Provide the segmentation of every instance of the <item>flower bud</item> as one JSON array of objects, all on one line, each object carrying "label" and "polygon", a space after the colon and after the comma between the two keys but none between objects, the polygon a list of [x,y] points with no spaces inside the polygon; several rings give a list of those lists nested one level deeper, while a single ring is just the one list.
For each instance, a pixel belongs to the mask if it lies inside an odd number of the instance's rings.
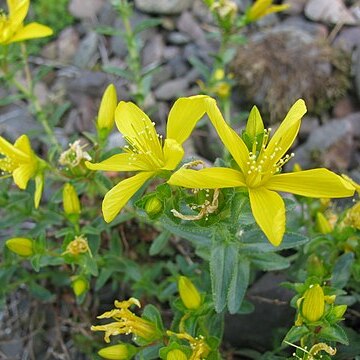
[{"label": "flower bud", "polygon": [[181,299],[186,308],[191,310],[195,310],[199,308],[201,304],[201,298],[200,294],[197,289],[192,282],[188,278],[184,276],[180,276],[178,283],[178,285],[180,296]]},{"label": "flower bud", "polygon": [[100,105],[98,114],[97,125],[99,130],[106,129],[104,130],[110,131],[113,127],[115,119],[115,111],[117,104],[117,94],[115,86],[111,83],[106,89],[103,95]]},{"label": "flower bud", "polygon": [[87,280],[81,277],[77,277],[72,283],[71,285],[76,296],[78,297],[82,295],[88,288],[88,284]]},{"label": "flower bud", "polygon": [[166,357],[166,360],[187,360],[187,358],[186,354],[182,351],[178,349],[174,349],[174,350],[169,351]]},{"label": "flower bud", "polygon": [[13,238],[6,241],[6,245],[8,248],[10,250],[18,255],[25,257],[29,257],[29,256],[33,255],[34,251],[33,250],[33,242],[31,239],[25,238]]},{"label": "flower bud", "polygon": [[70,183],[66,183],[63,189],[63,203],[64,211],[66,215],[79,215],[81,210],[80,208],[80,204],[78,196],[75,189]]},{"label": "flower bud", "polygon": [[157,198],[155,194],[154,196],[150,198],[146,201],[145,208],[146,213],[150,216],[154,216],[161,212],[162,208],[163,210],[163,205],[162,201]]},{"label": "flower bud", "polygon": [[316,217],[316,223],[318,231],[322,234],[327,234],[332,232],[332,227],[330,223],[327,219],[321,212],[317,212]]},{"label": "flower bud", "polygon": [[103,348],[98,351],[98,354],[102,357],[106,359],[121,360],[127,360],[132,358],[135,352],[134,350],[135,348],[128,344],[117,344],[119,345],[115,345]]},{"label": "flower bud", "polygon": [[325,309],[325,300],[324,293],[322,287],[318,284],[314,284],[309,287],[305,292],[301,307],[301,313],[304,319],[310,322],[315,322],[321,319],[324,313]]}]

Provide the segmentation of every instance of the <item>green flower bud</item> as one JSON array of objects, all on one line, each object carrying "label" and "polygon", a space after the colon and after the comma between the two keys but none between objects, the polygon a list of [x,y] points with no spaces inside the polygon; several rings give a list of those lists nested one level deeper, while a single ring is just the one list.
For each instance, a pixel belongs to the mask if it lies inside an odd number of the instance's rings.
[{"label": "green flower bud", "polygon": [[301,314],[303,318],[309,322],[315,322],[321,319],[324,313],[325,309],[325,298],[324,293],[322,287],[318,284],[314,284],[309,287],[304,294],[303,300],[301,304]]},{"label": "green flower bud", "polygon": [[169,351],[166,357],[166,360],[187,360],[187,357],[185,353],[178,349],[174,349],[174,350]]},{"label": "green flower bud", "polygon": [[322,234],[327,234],[332,232],[332,230],[333,230],[331,225],[327,219],[321,212],[317,212],[316,217],[316,223],[318,231]]},{"label": "green flower bud", "polygon": [[201,304],[201,297],[199,292],[197,289],[191,281],[191,280],[184,276],[180,276],[178,283],[178,285],[180,296],[181,299],[186,308],[191,310],[195,310],[199,308]]},{"label": "green flower bud", "polygon": [[6,245],[8,248],[10,250],[18,255],[25,257],[29,257],[29,256],[33,255],[34,251],[33,250],[33,242],[31,239],[25,238],[13,238],[6,241]]},{"label": "green flower bud", "polygon": [[146,213],[150,216],[154,216],[161,212],[163,208],[163,205],[162,201],[157,198],[156,195],[147,200],[145,205],[145,209]]},{"label": "green flower bud", "polygon": [[103,348],[98,351],[98,354],[102,357],[106,359],[119,360],[127,360],[132,358],[135,352],[132,346],[127,344],[117,344],[119,345],[115,345]]}]

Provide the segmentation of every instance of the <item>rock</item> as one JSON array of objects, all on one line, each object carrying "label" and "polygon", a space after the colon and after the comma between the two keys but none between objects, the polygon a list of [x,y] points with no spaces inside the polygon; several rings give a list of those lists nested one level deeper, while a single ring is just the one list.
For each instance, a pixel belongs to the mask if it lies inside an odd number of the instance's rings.
[{"label": "rock", "polygon": [[243,347],[254,349],[262,352],[266,350],[272,350],[274,342],[274,329],[281,327],[289,329],[294,322],[295,318],[295,311],[290,305],[290,300],[295,294],[291,291],[279,285],[286,280],[285,275],[269,272],[262,276],[250,289],[247,293],[247,299],[251,301],[255,306],[254,312],[246,315],[227,315],[225,322],[225,326],[224,341],[238,348]]},{"label": "rock", "polygon": [[179,55],[180,53],[180,48],[176,46],[166,46],[164,49],[163,56],[165,60],[169,60]]},{"label": "rock", "polygon": [[[345,96],[337,101],[333,108],[332,113],[333,117],[336,118],[341,118],[345,117],[349,115],[355,111],[355,109],[353,101],[349,96]],[[359,126],[360,128],[360,123]]]},{"label": "rock", "polygon": [[[317,128],[319,127],[319,119],[315,117],[313,117],[305,116],[302,121],[301,124],[300,130],[299,131],[299,135],[298,137],[300,141],[303,140],[307,139],[308,137],[311,133],[313,131]],[[274,130],[272,125],[273,133],[275,133],[275,128]]]},{"label": "rock", "polygon": [[1,108],[0,113],[0,134],[13,143],[20,135],[24,134],[24,130],[27,133],[35,132],[34,133],[42,131],[42,127],[36,121],[26,109],[15,105],[9,105]]},{"label": "rock", "polygon": [[360,27],[352,27],[350,28],[343,28],[335,39],[333,44],[351,53],[355,48],[360,48]]},{"label": "rock", "polygon": [[351,12],[347,9],[342,0],[309,0],[305,7],[305,15],[310,19],[314,21],[320,21],[332,24],[355,25],[357,21]]},{"label": "rock", "polygon": [[171,32],[167,37],[168,42],[171,44],[178,45],[182,45],[186,44],[190,41],[190,37],[187,35],[180,32]]},{"label": "rock", "polygon": [[161,70],[153,73],[151,85],[152,89],[154,89],[158,87],[158,86],[171,79],[173,73],[172,71],[172,67],[168,64],[164,64],[166,65],[161,66]]},{"label": "rock", "polygon": [[148,40],[143,49],[142,54],[142,66],[145,67],[151,65],[153,66],[158,65],[162,62],[164,49],[164,43],[163,38],[160,34],[156,34],[155,36]]},{"label": "rock", "polygon": [[76,31],[74,27],[68,27],[62,30],[57,41],[57,46],[58,60],[65,63],[70,63],[74,57],[79,46],[79,35],[77,31]]},{"label": "rock", "polygon": [[284,13],[291,15],[299,15],[303,13],[307,0],[287,0],[283,3],[289,5],[289,8],[284,11]]},{"label": "rock", "polygon": [[156,14],[163,15],[173,15],[178,14],[187,9],[191,5],[191,0],[135,0],[135,5],[137,9],[146,13]]},{"label": "rock", "polygon": [[[295,159],[303,169],[314,167],[314,163],[339,171],[343,171],[348,168],[350,163],[354,145],[354,119],[347,117],[344,118],[332,120],[312,131],[306,143],[298,147],[295,151]],[[357,120],[360,121],[360,113],[356,113]]]},{"label": "rock", "polygon": [[74,57],[74,64],[81,68],[91,67],[91,63],[94,66],[97,60],[93,58],[98,56],[97,52],[98,38],[97,33],[93,32],[89,32],[83,40],[82,40]]},{"label": "rock", "polygon": [[202,29],[198,23],[190,12],[186,11],[187,12],[183,12],[177,22],[177,28],[182,32],[187,35],[198,45],[203,47],[207,47],[207,41],[205,37],[205,35]]},{"label": "rock", "polygon": [[86,4],[85,5],[83,0],[71,0],[69,4],[69,11],[74,17],[82,19],[88,19],[86,18],[94,19],[97,14],[103,5],[104,4],[104,0],[86,0]]},{"label": "rock", "polygon": [[182,56],[176,56],[168,62],[171,67],[175,78],[178,78],[184,76],[189,72],[189,68],[187,64]]},{"label": "rock", "polygon": [[301,31],[303,31],[314,37],[320,38],[321,39],[325,39],[328,37],[329,33],[327,26],[323,24],[311,22],[305,19],[301,16],[291,16],[284,20],[277,28],[288,27],[292,27]]},{"label": "rock", "polygon": [[189,81],[185,78],[179,78],[171,80],[170,80],[159,86],[155,91],[155,96],[158,100],[167,101],[171,100],[177,97],[183,96],[185,91],[189,85]]},{"label": "rock", "polygon": [[355,83],[356,91],[358,99],[360,99],[360,47],[358,48],[357,49],[354,57],[353,66],[353,72],[355,75]]},{"label": "rock", "polygon": [[98,72],[85,70],[81,70],[74,74],[73,75],[73,79],[67,82],[67,94],[85,93],[90,95],[99,97],[102,96],[102,92],[104,88],[108,85],[109,81],[109,76],[102,72]]}]

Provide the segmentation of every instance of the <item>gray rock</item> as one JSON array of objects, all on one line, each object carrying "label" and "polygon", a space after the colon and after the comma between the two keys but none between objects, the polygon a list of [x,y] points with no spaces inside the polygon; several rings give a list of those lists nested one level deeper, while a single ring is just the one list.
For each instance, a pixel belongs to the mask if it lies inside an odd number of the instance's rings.
[{"label": "gray rock", "polygon": [[98,37],[97,33],[93,32],[89,32],[86,36],[80,43],[79,47],[74,57],[74,65],[75,65],[81,68],[85,68],[90,67],[95,64],[98,55],[97,53]]},{"label": "gray rock", "polygon": [[288,9],[284,11],[284,13],[292,15],[299,15],[303,13],[307,0],[287,0],[283,3],[290,5]]},{"label": "gray rock", "polygon": [[156,34],[155,36],[148,40],[143,49],[142,54],[142,66],[145,67],[151,65],[158,65],[162,62],[164,49],[164,43],[163,38],[160,34]]},{"label": "gray rock", "polygon": [[187,12],[183,12],[178,20],[177,24],[177,28],[182,32],[190,37],[194,42],[200,46],[205,47],[207,46],[207,43],[204,32],[198,23],[190,12],[186,11]]},{"label": "gray rock", "polygon": [[358,22],[353,15],[346,7],[342,0],[309,0],[305,7],[305,15],[310,19],[314,21],[321,21],[326,23],[335,24],[341,23],[347,25],[354,25]]},{"label": "gray rock", "polygon": [[69,11],[73,16],[77,18],[84,19],[90,18],[91,19],[95,18],[95,17],[100,10],[104,3],[104,0],[86,0],[86,4],[85,5],[83,0],[71,0],[69,4]]},{"label": "gray rock", "polygon": [[158,86],[171,79],[171,78],[173,74],[172,67],[168,64],[166,64],[161,67],[161,71],[158,71],[154,73],[152,78],[152,82],[151,84],[153,89],[157,88]]},{"label": "gray rock", "polygon": [[171,32],[167,37],[167,41],[171,44],[178,45],[182,45],[186,44],[190,41],[190,37],[187,35],[183,33],[179,32]]},{"label": "gray rock", "polygon": [[75,93],[73,94],[80,93],[84,93],[98,97],[102,96],[102,92],[105,87],[109,82],[109,76],[102,72],[98,72],[85,70],[81,70],[73,74],[72,80],[68,81],[66,85],[68,94]]},{"label": "gray rock", "polygon": [[191,0],[135,0],[135,4],[136,8],[140,10],[147,13],[165,15],[173,15],[178,14],[187,9],[191,5]]},{"label": "gray rock", "polygon": [[356,91],[358,99],[360,99],[360,47],[358,48],[357,49],[354,57],[353,66],[353,72],[355,75],[355,83]]},{"label": "gray rock", "polygon": [[62,30],[56,42],[57,48],[57,53],[58,57],[57,58],[60,62],[69,63],[72,61],[78,49],[79,45],[79,35],[74,27],[68,27]]},{"label": "gray rock", "polygon": [[298,147],[295,151],[295,159],[304,169],[309,168],[314,166],[314,161],[317,165],[321,165],[340,171],[348,168],[351,160],[351,156],[353,152],[354,141],[353,137],[355,132],[354,123],[360,121],[360,112],[341,119],[332,120],[312,131],[306,143]]},{"label": "gray rock", "polygon": [[322,39],[326,39],[328,35],[328,30],[327,26],[319,23],[315,23],[307,20],[301,16],[292,16],[287,18],[276,28],[286,27],[290,27],[300,30],[298,31],[303,31],[311,35],[312,36],[317,37]]},{"label": "gray rock", "polygon": [[177,97],[183,96],[185,91],[188,87],[189,83],[188,79],[184,78],[176,79],[170,80],[159,86],[155,91],[155,96],[158,100],[163,101],[168,101],[173,99]]},{"label": "gray rock", "polygon": [[354,27],[350,28],[343,28],[335,39],[333,44],[341,48],[346,51],[351,52],[356,48],[360,48],[360,27]]},{"label": "gray rock", "polygon": [[164,60],[169,60],[179,55],[181,51],[179,47],[177,46],[167,46],[164,48],[163,57],[164,55]]},{"label": "gray rock", "polygon": [[177,56],[175,57],[169,61],[169,65],[171,66],[173,74],[175,75],[175,78],[178,78],[183,76],[187,74],[189,70],[189,68],[187,64],[182,56]]}]

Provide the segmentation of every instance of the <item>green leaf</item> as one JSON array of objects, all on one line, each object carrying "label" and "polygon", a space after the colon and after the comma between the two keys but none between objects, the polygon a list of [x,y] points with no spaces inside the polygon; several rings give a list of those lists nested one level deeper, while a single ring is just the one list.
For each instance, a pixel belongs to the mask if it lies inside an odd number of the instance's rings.
[{"label": "green leaf", "polygon": [[220,242],[216,238],[211,249],[210,262],[210,272],[212,288],[212,294],[216,312],[220,312],[224,310],[227,302],[227,296],[233,276],[233,269],[237,266],[237,262],[239,247],[239,245],[235,243],[230,243]]},{"label": "green leaf", "polygon": [[161,18],[148,18],[150,19],[146,19],[140,22],[135,26],[133,30],[134,34],[137,34],[147,29],[155,27],[162,24],[162,22],[163,22]]},{"label": "green leaf", "polygon": [[285,258],[275,253],[269,253],[263,254],[259,253],[251,256],[251,262],[257,267],[262,270],[267,271],[281,270],[289,267],[290,266],[290,262]]},{"label": "green leaf", "polygon": [[132,80],[133,78],[132,74],[128,70],[119,68],[114,66],[104,66],[103,69],[105,72],[119,76],[121,78],[127,79],[128,80]]},{"label": "green leaf", "polygon": [[210,76],[210,70],[205,64],[204,66],[204,62],[199,59],[195,57],[190,57],[188,60],[193,67],[198,70],[201,75],[205,78],[209,78]]},{"label": "green leaf", "polygon": [[309,331],[305,325],[301,325],[303,326],[293,326],[286,335],[284,341],[286,341],[293,344],[300,340],[302,337],[309,333]]},{"label": "green leaf", "polygon": [[239,256],[235,265],[233,269],[232,276],[227,296],[227,305],[230,313],[233,314],[238,312],[242,304],[249,282],[250,268],[250,264],[249,260],[242,256]]},{"label": "green leaf", "polygon": [[96,32],[103,35],[114,36],[119,36],[123,34],[124,33],[120,30],[110,26],[97,26],[95,29]]},{"label": "green leaf", "polygon": [[340,344],[348,345],[349,343],[348,338],[345,332],[339,325],[336,324],[331,326],[322,328],[320,332],[319,333],[320,338],[326,341],[334,341],[342,343]]},{"label": "green leaf", "polygon": [[344,288],[349,280],[351,273],[351,267],[354,261],[354,254],[351,252],[347,252],[349,253],[345,253],[338,258],[335,264],[334,269],[332,275],[331,282],[332,286],[340,289]]},{"label": "green leaf", "polygon": [[157,236],[151,245],[149,250],[149,254],[152,256],[156,255],[162,251],[165,247],[166,246],[171,235],[172,234],[168,231],[166,230],[161,233],[161,234]]},{"label": "green leaf", "polygon": [[162,332],[164,332],[165,331],[160,312],[159,311],[154,305],[150,304],[148,305],[146,305],[143,312],[142,317],[154,323],[155,323],[156,327]]},{"label": "green leaf", "polygon": [[40,271],[40,267],[41,257],[43,255],[39,254],[35,254],[35,255],[31,257],[30,262],[33,268],[36,272],[38,272]]},{"label": "green leaf", "polygon": [[113,272],[113,270],[112,269],[102,268],[100,271],[98,278],[96,279],[95,288],[96,291],[100,290],[105,284],[110,277],[112,276]]},{"label": "green leaf", "polygon": [[45,288],[34,282],[31,282],[29,286],[30,293],[35,297],[41,300],[42,301],[50,301],[54,298],[54,294],[53,294],[48,290]]}]

